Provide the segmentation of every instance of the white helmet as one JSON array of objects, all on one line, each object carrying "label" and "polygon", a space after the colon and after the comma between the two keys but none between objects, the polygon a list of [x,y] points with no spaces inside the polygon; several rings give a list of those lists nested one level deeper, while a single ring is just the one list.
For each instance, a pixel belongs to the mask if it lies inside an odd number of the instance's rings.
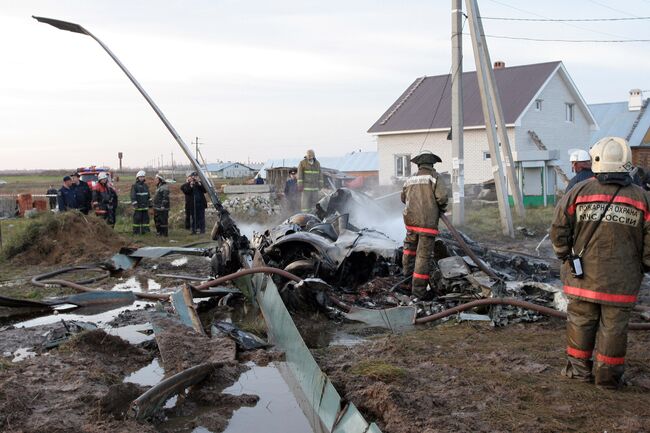
[{"label": "white helmet", "polygon": [[137,172],[136,177],[136,178],[141,177],[145,177],[146,175],[145,171],[143,170],[141,170]]},{"label": "white helmet", "polygon": [[162,181],[165,181],[165,179],[163,175],[159,173],[154,176]]},{"label": "white helmet", "polygon": [[109,177],[108,172],[100,172],[98,175],[98,181],[99,181],[110,178]]},{"label": "white helmet", "polygon": [[584,150],[578,149],[573,149],[570,153],[570,162],[586,162],[591,160],[589,153]]},{"label": "white helmet", "polygon": [[631,156],[631,150],[629,144],[625,139],[618,137],[604,137],[594,144],[590,150],[590,154],[592,159],[592,172],[597,173],[628,172],[632,169]]}]

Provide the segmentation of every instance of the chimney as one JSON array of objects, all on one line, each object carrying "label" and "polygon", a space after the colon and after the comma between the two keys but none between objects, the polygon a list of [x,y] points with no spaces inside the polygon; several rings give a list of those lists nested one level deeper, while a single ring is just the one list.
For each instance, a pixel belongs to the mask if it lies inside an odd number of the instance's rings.
[{"label": "chimney", "polygon": [[494,62],[494,69],[504,69],[505,67],[506,66],[504,61],[503,61],[498,60]]},{"label": "chimney", "polygon": [[633,89],[629,91],[628,110],[631,111],[638,111],[642,108],[643,100],[642,90],[638,89]]}]

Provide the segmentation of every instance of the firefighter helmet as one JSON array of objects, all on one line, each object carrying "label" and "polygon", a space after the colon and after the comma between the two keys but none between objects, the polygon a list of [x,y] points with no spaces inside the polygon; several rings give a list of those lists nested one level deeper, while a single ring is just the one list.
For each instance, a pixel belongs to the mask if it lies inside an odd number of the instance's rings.
[{"label": "firefighter helmet", "polygon": [[571,151],[570,156],[570,162],[586,162],[591,160],[589,153],[583,150],[579,149],[576,149]]},{"label": "firefighter helmet", "polygon": [[98,181],[104,180],[104,179],[108,180],[109,177],[108,172],[100,172],[98,175]]},{"label": "firefighter helmet", "polygon": [[136,177],[137,178],[141,177],[145,177],[146,175],[145,171],[143,170],[141,170],[137,172]]},{"label": "firefighter helmet", "polygon": [[590,150],[592,162],[592,172],[597,173],[628,172],[632,169],[631,156],[631,150],[629,144],[625,139],[618,137],[604,137],[594,144]]}]

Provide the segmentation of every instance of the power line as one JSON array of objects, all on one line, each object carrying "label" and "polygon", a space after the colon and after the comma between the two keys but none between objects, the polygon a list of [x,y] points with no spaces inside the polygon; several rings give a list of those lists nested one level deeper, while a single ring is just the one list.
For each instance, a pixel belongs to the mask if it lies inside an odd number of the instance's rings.
[{"label": "power line", "polygon": [[[585,31],[587,31],[617,38],[627,38],[624,36],[618,35],[610,33],[592,29],[585,27],[580,26],[566,22],[560,21],[559,23],[563,25],[571,27]],[[544,19],[550,19],[549,17],[516,7],[503,2],[498,0],[489,0],[492,2],[515,10]]]},{"label": "power line", "polygon": [[[579,43],[629,43],[650,42],[650,39],[633,39],[611,40],[602,40],[594,39],[596,40],[584,39],[547,39],[541,38],[519,37],[503,35],[492,35],[484,34],[483,36],[490,38],[503,39],[520,40],[542,42],[556,42]],[[462,33],[465,35],[469,35],[469,33]]]},{"label": "power line", "polygon": [[[463,59],[463,55],[461,55],[459,61],[458,66],[454,72],[454,65],[451,65],[449,73],[446,78],[445,82],[435,109],[428,128],[420,147],[419,152],[421,152],[430,134],[430,131],[436,118],[438,112],[445,94],[449,81],[454,79],[458,73],[462,64]],[[465,16],[459,33],[464,35],[463,30],[468,20],[467,16]]]},{"label": "power line", "polygon": [[619,21],[650,20],[650,16],[631,17],[619,18],[598,18],[576,19],[564,19],[542,18],[525,18],[503,17],[490,17],[482,16],[481,19],[486,20],[516,21],[544,22],[584,22]]},{"label": "power line", "polygon": [[594,0],[587,0],[590,2],[597,5],[607,9],[627,15],[633,17],[638,17],[638,16],[622,10],[618,9],[612,7]]}]

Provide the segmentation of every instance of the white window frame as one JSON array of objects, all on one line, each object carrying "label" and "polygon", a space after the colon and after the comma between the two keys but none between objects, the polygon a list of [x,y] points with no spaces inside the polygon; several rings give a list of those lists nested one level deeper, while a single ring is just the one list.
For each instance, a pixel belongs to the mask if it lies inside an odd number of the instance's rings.
[{"label": "white window frame", "polygon": [[482,156],[483,156],[483,160],[489,160],[491,157],[490,151],[483,151]]},{"label": "white window frame", "polygon": [[542,111],[543,104],[543,100],[541,99],[536,99],[535,102],[535,111]]},{"label": "white window frame", "polygon": [[394,154],[394,174],[395,178],[407,178],[411,176],[411,158],[410,154]]},{"label": "white window frame", "polygon": [[565,121],[570,123],[574,123],[575,119],[575,103],[565,103]]}]

